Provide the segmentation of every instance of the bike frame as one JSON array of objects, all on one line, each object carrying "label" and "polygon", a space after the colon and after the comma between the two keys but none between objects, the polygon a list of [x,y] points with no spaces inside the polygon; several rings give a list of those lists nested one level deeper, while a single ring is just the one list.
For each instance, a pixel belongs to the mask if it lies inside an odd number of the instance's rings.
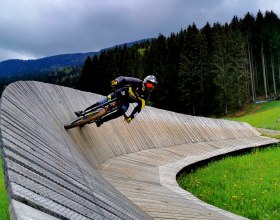
[{"label": "bike frame", "polygon": [[116,99],[118,98],[115,98],[111,100],[104,103],[93,108],[86,111],[84,115],[85,115],[98,109],[99,108],[103,108],[108,105],[118,100]]},{"label": "bike frame", "polygon": [[[77,118],[68,124],[64,125],[64,128],[67,130],[75,127],[80,126],[80,127],[90,123],[94,122],[100,118],[104,117],[104,116],[113,112],[118,109],[118,103],[117,98],[115,98],[102,104],[91,109],[87,110],[85,114]],[[111,104],[114,103],[113,105]]]}]

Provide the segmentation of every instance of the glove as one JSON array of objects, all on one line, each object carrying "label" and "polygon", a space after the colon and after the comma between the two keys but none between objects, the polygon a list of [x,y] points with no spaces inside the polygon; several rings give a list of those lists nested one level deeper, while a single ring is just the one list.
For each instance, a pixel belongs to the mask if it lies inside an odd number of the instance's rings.
[{"label": "glove", "polygon": [[112,80],[111,83],[111,87],[114,88],[118,85],[118,81],[114,80]]},{"label": "glove", "polygon": [[126,117],[124,117],[126,122],[129,123],[131,122],[132,118],[130,117],[124,116]]}]

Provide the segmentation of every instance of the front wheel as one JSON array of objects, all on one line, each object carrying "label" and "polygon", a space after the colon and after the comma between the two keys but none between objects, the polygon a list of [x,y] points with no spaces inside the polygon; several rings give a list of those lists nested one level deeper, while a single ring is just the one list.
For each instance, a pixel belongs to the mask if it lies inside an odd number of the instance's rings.
[{"label": "front wheel", "polygon": [[64,125],[64,128],[67,130],[75,127],[82,126],[83,126],[89,123],[90,122],[95,121],[99,118],[100,118],[105,115],[106,111],[104,108],[102,108],[94,112],[91,112],[87,114],[76,119],[68,124]]}]

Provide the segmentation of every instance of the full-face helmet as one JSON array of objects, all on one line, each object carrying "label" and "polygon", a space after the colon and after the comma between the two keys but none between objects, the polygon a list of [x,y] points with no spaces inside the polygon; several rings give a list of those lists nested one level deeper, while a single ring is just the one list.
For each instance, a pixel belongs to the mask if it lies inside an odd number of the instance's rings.
[{"label": "full-face helmet", "polygon": [[153,75],[148,75],[143,81],[143,85],[145,89],[145,90],[150,92],[154,89],[158,82],[155,76]]}]

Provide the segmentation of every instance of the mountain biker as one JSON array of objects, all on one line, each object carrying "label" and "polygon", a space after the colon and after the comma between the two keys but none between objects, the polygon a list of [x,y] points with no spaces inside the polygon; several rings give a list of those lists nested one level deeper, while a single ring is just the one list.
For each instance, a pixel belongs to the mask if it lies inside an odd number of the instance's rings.
[{"label": "mountain biker", "polygon": [[[126,77],[122,76],[118,77],[114,80],[111,81],[111,85],[116,90],[105,98],[82,111],[74,112],[78,117],[82,115],[86,111],[103,104],[115,98],[116,97],[120,104],[116,112],[114,112],[102,118],[97,120],[96,123],[97,127],[100,127],[103,123],[121,116],[124,115],[126,123],[130,123],[136,116],[145,106],[146,101],[149,99],[150,94],[158,83],[156,77],[152,75],[149,75],[142,80],[132,77]],[[126,116],[125,112],[127,111],[130,103],[137,103],[136,107],[133,110],[130,116]]]}]

